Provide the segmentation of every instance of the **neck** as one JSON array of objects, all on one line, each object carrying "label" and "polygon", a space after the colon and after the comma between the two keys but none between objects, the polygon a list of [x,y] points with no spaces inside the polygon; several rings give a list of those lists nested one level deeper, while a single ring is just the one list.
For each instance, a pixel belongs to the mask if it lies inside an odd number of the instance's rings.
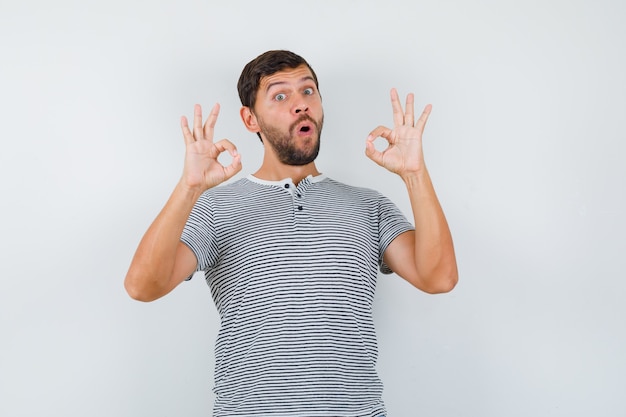
[{"label": "neck", "polygon": [[287,178],[291,178],[294,184],[298,185],[301,180],[309,176],[309,175],[316,176],[320,174],[316,167],[314,162],[300,166],[286,165],[274,162],[268,163],[264,160],[262,165],[253,175],[260,179],[271,181],[278,181]]}]

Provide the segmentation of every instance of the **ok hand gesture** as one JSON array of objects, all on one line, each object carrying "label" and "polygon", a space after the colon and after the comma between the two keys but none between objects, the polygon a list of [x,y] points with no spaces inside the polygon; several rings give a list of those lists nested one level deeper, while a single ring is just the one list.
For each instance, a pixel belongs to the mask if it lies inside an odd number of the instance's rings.
[{"label": "ok hand gesture", "polygon": [[[227,139],[223,139],[217,142],[213,143],[214,129],[220,110],[219,104],[215,104],[203,127],[201,105],[195,105],[194,114],[193,131],[190,130],[186,116],[181,116],[181,126],[186,146],[185,162],[182,181],[190,188],[205,190],[213,187],[229,179],[242,169],[241,159],[234,144]],[[229,152],[232,158],[231,165],[223,166],[218,160],[219,155],[224,152]]]},{"label": "ok hand gesture", "polygon": [[[427,105],[418,120],[414,122],[414,95],[411,93],[407,95],[405,108],[404,112],[400,102],[397,90],[391,89],[391,101],[393,112],[394,129],[383,126],[379,126],[370,133],[366,141],[366,155],[379,165],[403,177],[407,175],[418,173],[425,168],[422,147],[422,136],[425,125],[432,108],[431,104]],[[388,142],[388,147],[382,151],[375,150],[374,142],[380,136]]]}]

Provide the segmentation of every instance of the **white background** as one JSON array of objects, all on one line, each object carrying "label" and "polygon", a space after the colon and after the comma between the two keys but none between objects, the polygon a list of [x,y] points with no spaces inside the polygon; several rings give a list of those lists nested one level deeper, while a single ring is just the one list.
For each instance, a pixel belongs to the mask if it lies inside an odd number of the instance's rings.
[{"label": "white background", "polygon": [[139,239],[166,200],[181,172],[184,148],[179,128],[180,115],[192,116],[194,102],[208,108],[218,100],[223,107],[216,133],[237,143],[244,161],[243,175],[256,171],[263,151],[257,137],[245,131],[239,119],[236,81],[244,64],[267,49],[288,48],[304,56],[317,72],[327,114],[318,169],[338,180],[381,190],[409,214],[403,182],[364,157],[364,138],[378,124],[391,124],[389,88],[415,92],[417,109],[431,102],[434,107],[425,135],[425,157],[455,238],[461,281],[452,293],[436,296],[424,295],[393,275],[380,278],[375,308],[380,347],[379,369],[385,384],[385,398],[390,416],[626,416],[625,196],[626,3],[617,0],[541,1],[242,1],[161,0],[23,1],[0,0],[0,207],[0,416],[209,416],[212,405],[212,349],[219,321],[207,287],[199,276],[161,300],[148,304],[132,301],[121,284]]}]

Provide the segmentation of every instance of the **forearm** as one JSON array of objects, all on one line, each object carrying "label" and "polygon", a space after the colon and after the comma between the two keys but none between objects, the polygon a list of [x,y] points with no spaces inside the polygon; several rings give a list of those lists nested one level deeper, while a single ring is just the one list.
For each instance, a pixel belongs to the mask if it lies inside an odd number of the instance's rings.
[{"label": "forearm", "polygon": [[190,189],[179,182],[164,207],[148,229],[140,242],[132,261],[124,283],[126,289],[130,296],[138,300],[149,301],[156,299],[172,290],[178,283],[173,275],[181,236],[184,227],[193,206],[201,194],[199,190]]},{"label": "forearm", "polygon": [[408,190],[415,227],[414,258],[416,271],[422,286],[430,292],[448,292],[457,284],[458,276],[456,261],[451,233],[446,219],[436,194],[427,169],[423,168],[420,172],[402,177]]}]

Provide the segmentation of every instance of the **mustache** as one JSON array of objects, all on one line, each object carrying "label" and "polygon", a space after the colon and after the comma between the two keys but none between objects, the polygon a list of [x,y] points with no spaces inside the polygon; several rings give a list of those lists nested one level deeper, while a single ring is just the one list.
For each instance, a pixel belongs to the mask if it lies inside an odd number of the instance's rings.
[{"label": "mustache", "polygon": [[306,114],[304,114],[298,118],[290,127],[290,131],[292,131],[296,128],[298,124],[302,123],[304,121],[308,121],[312,123],[316,128],[318,131],[319,129],[319,125],[317,121],[316,121],[310,116]]}]

